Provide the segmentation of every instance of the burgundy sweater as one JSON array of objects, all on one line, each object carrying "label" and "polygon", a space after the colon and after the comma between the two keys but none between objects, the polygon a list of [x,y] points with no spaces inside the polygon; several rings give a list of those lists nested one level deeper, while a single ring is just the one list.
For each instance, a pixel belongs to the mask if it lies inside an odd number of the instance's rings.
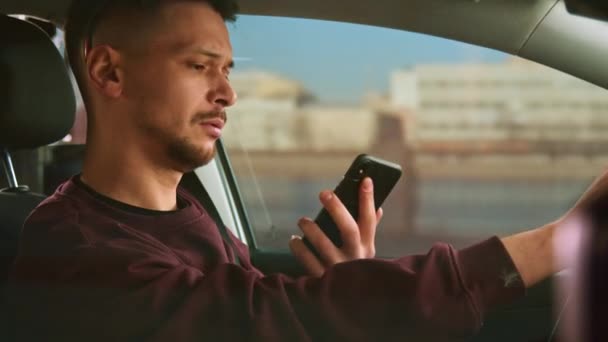
[{"label": "burgundy sweater", "polygon": [[446,244],[437,244],[425,255],[410,256],[392,260],[360,260],[339,264],[329,269],[321,278],[309,277],[292,278],[281,274],[264,275],[250,264],[246,246],[232,235],[242,265],[233,264],[233,249],[224,242],[214,222],[197,201],[183,190],[178,191],[180,210],[160,215],[103,198],[74,178],[64,184],[35,210],[25,223],[19,255],[12,274],[10,298],[14,306],[18,340],[45,341],[317,341],[412,341],[459,340],[478,330],[488,309],[522,295],[524,290],[515,268],[500,240],[493,238],[458,252]]}]

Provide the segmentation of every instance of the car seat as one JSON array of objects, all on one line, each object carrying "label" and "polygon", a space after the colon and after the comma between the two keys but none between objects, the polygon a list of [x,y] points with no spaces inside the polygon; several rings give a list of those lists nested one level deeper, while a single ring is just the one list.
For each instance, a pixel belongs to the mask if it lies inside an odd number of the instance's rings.
[{"label": "car seat", "polygon": [[[9,271],[18,249],[19,237],[23,223],[29,214],[46,196],[32,192],[26,185],[19,184],[12,164],[10,151],[22,149],[35,149],[60,140],[67,135],[74,122],[76,103],[74,92],[63,58],[48,35],[32,23],[8,16],[0,14],[0,155],[8,183],[8,187],[0,190],[0,295],[4,293],[4,289]],[[0,296],[0,316],[5,307]],[[0,336],[0,340],[6,340],[5,336]],[[6,320],[0,317],[0,324]],[[7,331],[0,327],[0,332]]]}]

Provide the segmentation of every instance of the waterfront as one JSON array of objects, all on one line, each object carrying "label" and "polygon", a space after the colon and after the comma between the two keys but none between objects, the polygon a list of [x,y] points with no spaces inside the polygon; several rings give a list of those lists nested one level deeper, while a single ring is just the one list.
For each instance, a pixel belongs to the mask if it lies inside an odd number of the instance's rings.
[{"label": "waterfront", "polygon": [[[377,241],[379,255],[393,256],[408,253],[423,253],[435,241],[445,241],[461,246],[495,235],[501,236],[532,228],[556,219],[572,205],[603,167],[601,162],[567,159],[541,162],[526,157],[524,162],[515,158],[498,159],[494,163],[463,161],[458,162],[442,160],[431,162],[423,157],[423,162],[409,166],[396,191],[390,195],[384,206],[385,216],[378,230]],[[263,248],[284,249],[290,236],[299,233],[296,223],[300,216],[314,217],[320,207],[317,197],[320,190],[334,188],[351,156],[319,153],[298,158],[284,154],[242,155],[233,152],[232,161],[237,171],[247,170],[252,172],[237,172],[240,186],[252,225],[259,243]],[[309,165],[317,160],[314,175],[306,177],[300,165]],[[244,167],[248,157],[249,168]]]}]

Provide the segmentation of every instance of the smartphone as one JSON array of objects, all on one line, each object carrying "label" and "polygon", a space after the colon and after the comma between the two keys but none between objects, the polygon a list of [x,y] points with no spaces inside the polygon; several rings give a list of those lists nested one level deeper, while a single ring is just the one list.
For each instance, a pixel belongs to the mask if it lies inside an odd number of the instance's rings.
[{"label": "smartphone", "polygon": [[[400,165],[375,157],[365,154],[361,154],[354,160],[341,181],[337,186],[334,191],[336,195],[346,207],[356,221],[359,215],[359,202],[358,200],[361,182],[364,178],[369,177],[372,179],[374,187],[374,200],[376,211],[381,206],[400,178],[402,174],[402,169]],[[316,217],[315,221],[321,229],[337,247],[342,247],[343,242],[341,238],[339,230],[336,224],[327,210],[323,208]],[[302,241],[312,250],[316,253],[315,249],[305,237]]]}]

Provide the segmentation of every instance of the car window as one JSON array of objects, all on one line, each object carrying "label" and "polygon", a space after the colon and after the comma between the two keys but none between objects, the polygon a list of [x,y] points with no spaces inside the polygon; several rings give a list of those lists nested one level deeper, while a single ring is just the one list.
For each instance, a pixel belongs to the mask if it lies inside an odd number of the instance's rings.
[{"label": "car window", "polygon": [[230,27],[237,66],[231,76],[231,81],[239,96],[239,101],[228,113],[229,121],[223,137],[258,246],[263,249],[284,250],[291,235],[300,233],[295,222],[302,216],[314,217],[320,208],[318,191],[335,187],[351,162],[360,153],[367,153],[401,164],[405,174],[384,205],[385,214],[377,233],[378,255],[393,256],[409,252],[423,252],[435,241],[446,241],[461,246],[494,235],[504,235],[529,229],[555,219],[567,209],[608,161],[604,152],[608,142],[608,97],[605,90],[550,68],[500,52],[420,34],[346,23],[257,16],[242,16]]}]

